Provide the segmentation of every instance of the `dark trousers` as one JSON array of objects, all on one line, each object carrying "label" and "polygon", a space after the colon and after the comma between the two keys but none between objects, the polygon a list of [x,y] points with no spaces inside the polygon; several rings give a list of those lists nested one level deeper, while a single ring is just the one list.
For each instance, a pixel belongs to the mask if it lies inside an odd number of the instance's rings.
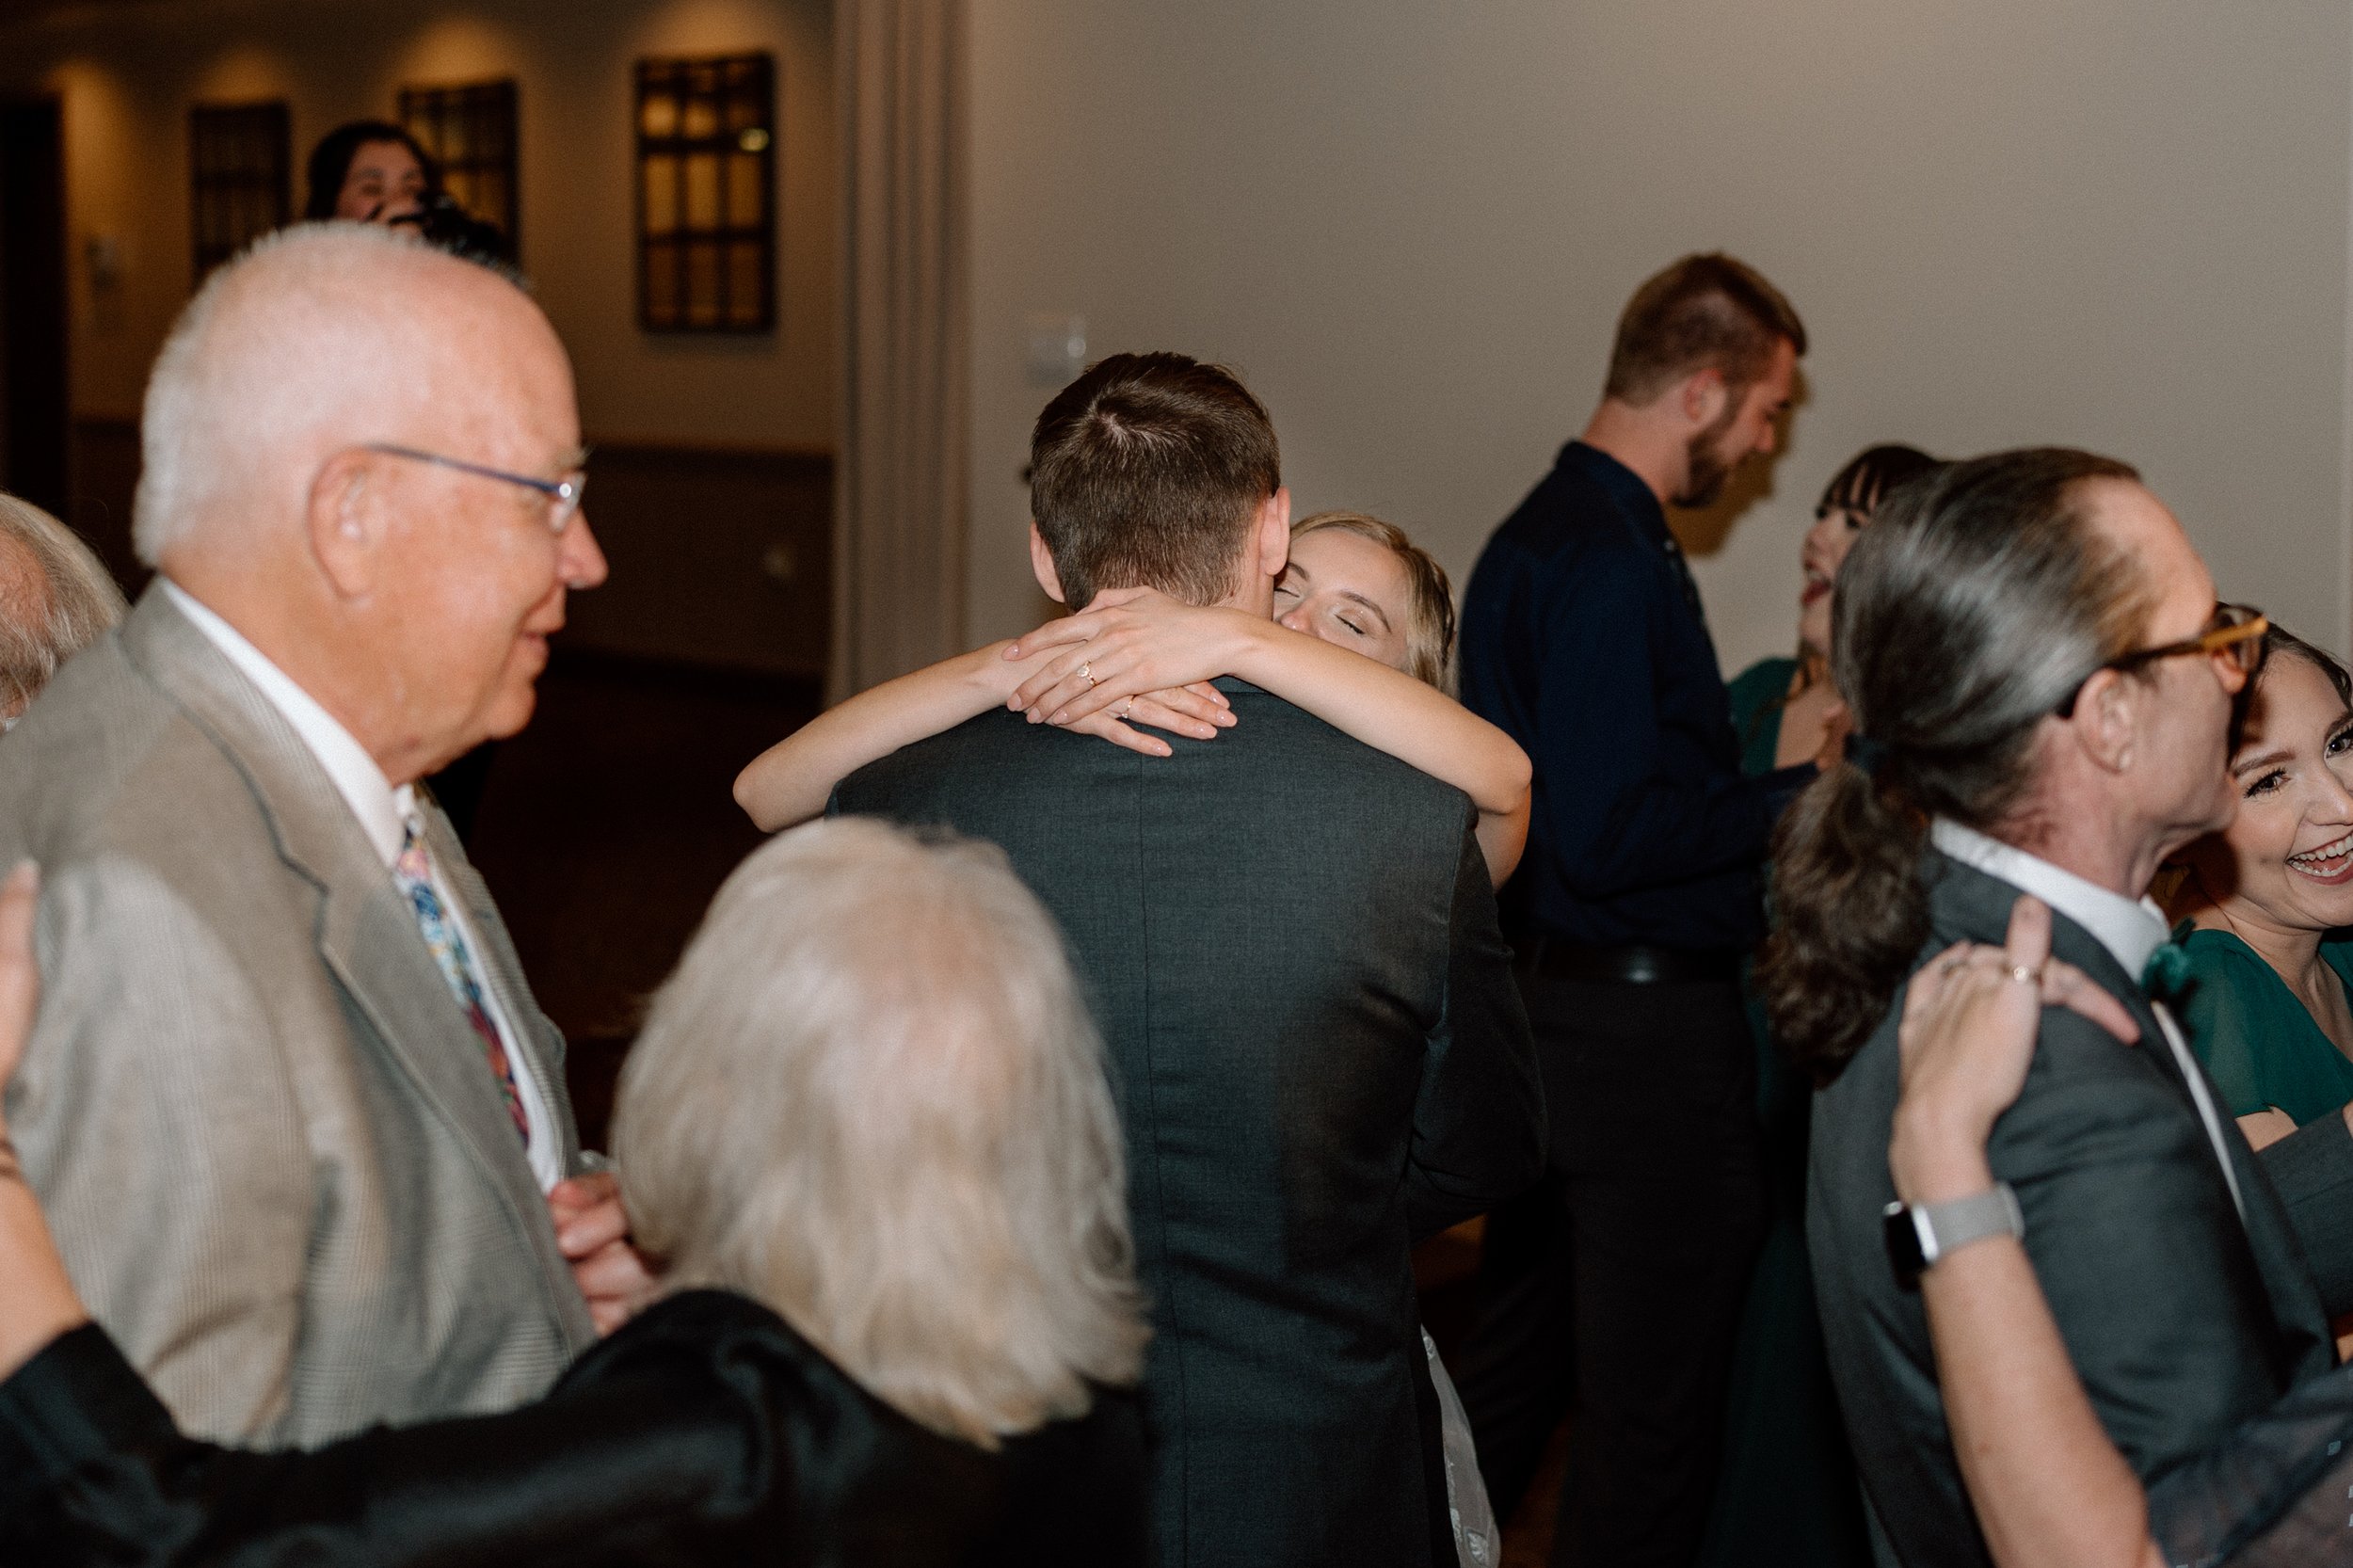
[{"label": "dark trousers", "polygon": [[1477,1319],[1457,1381],[1498,1519],[1515,1510],[1563,1413],[1572,1411],[1569,1458],[1552,1560],[1558,1568],[1679,1568],[1692,1559],[1705,1523],[1719,1449],[1729,1353],[1763,1219],[1752,1035],[1736,979],[1635,984],[1557,980],[1522,972],[1521,984],[1543,1070],[1549,1119],[1549,1169],[1540,1185],[1489,1216]]}]

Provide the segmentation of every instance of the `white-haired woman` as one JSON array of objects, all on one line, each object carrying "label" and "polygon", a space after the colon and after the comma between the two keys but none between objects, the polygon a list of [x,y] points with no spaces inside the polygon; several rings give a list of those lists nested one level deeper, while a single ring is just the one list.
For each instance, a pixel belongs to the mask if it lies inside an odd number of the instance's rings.
[{"label": "white-haired woman", "polygon": [[109,572],[80,538],[49,513],[13,495],[0,491],[0,730],[13,725],[65,661],[120,621],[127,605]]},{"label": "white-haired woman", "polygon": [[[75,1299],[31,1193],[0,1140],[0,1562],[161,1564],[204,1561],[400,1564],[1121,1564],[1146,1560],[1146,1472],[1134,1384],[1146,1334],[1131,1267],[1119,1136],[1097,1043],[1053,923],[992,847],[920,840],[872,822],[838,821],[779,837],[732,876],[656,1004],[624,1074],[615,1140],[638,1242],[668,1259],[664,1298],[581,1358],[544,1400],[509,1414],[370,1432],[310,1453],[251,1454],[188,1441]],[[31,873],[21,869],[0,895],[0,1079],[12,1066],[32,1010]]]}]

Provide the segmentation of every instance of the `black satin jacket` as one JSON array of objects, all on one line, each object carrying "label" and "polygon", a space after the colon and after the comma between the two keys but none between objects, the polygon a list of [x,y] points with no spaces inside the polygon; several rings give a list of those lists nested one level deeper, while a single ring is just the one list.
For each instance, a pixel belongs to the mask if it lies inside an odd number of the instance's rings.
[{"label": "black satin jacket", "polygon": [[800,1568],[1145,1563],[1147,1477],[1139,1409],[1132,1394],[1100,1391],[1090,1414],[1008,1442],[995,1454],[930,1432],[869,1395],[772,1312],[740,1295],[702,1290],[667,1298],[580,1358],[544,1400],[507,1414],[370,1431],[311,1452],[253,1453],[188,1441],[102,1330],[90,1325],[61,1336],[0,1386],[0,1564],[61,1568],[76,1565],[275,1565],[464,1568],[745,1565]]}]

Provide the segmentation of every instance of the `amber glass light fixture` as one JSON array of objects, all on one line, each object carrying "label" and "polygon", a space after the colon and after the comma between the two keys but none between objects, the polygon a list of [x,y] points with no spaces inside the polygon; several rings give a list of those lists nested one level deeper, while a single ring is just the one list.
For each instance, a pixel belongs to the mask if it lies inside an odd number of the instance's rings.
[{"label": "amber glass light fixture", "polygon": [[635,68],[639,323],[650,331],[744,333],[772,330],[776,316],[775,69],[771,54],[756,53],[731,56],[640,59]]}]

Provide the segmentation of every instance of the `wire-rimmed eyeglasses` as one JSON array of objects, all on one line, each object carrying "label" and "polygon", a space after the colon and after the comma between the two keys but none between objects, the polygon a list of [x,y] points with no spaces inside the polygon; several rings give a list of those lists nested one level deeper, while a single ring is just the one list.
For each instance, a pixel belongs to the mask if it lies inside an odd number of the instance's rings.
[{"label": "wire-rimmed eyeglasses", "polygon": [[2196,637],[2131,651],[2105,662],[2089,672],[2056,711],[2058,717],[2071,717],[2083,684],[2102,669],[2127,671],[2166,658],[2192,655],[2214,657],[2227,654],[2247,680],[2252,682],[2264,665],[2268,647],[2265,636],[2271,626],[2265,613],[2251,606],[2223,602],[2217,606],[2208,629]]},{"label": "wire-rimmed eyeglasses", "polygon": [[530,488],[545,496],[549,504],[548,521],[552,531],[560,535],[580,510],[586,479],[584,468],[577,468],[554,480],[512,472],[435,453],[391,443],[365,443],[363,450],[425,463]]}]

